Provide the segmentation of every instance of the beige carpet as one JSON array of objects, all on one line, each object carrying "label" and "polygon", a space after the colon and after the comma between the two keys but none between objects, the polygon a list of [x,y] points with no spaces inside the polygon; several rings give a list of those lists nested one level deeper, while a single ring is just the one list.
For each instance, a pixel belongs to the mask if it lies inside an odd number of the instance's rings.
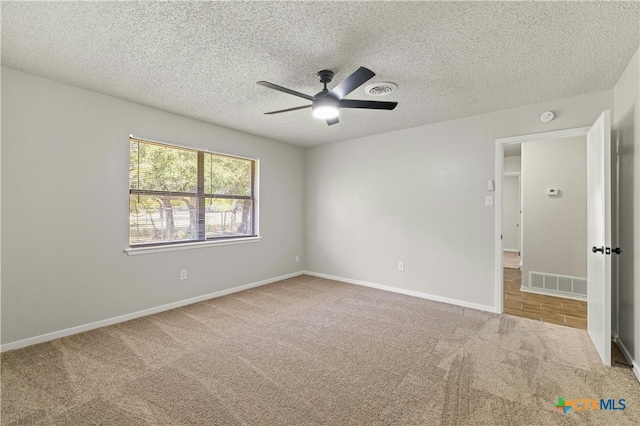
[{"label": "beige carpet", "polygon": [[519,256],[517,252],[513,252],[505,251],[503,253],[503,266],[504,268],[513,269],[520,269],[519,262]]},{"label": "beige carpet", "polygon": [[[603,368],[584,331],[508,316],[503,316],[307,276],[302,276],[217,299],[42,344],[1,354],[2,424],[84,425],[89,424],[139,425],[149,424],[256,425],[361,425],[370,424],[479,425],[576,424],[615,425],[640,424],[640,386],[628,368]],[[559,398],[626,398],[626,411],[572,412],[564,415],[553,406]]]}]

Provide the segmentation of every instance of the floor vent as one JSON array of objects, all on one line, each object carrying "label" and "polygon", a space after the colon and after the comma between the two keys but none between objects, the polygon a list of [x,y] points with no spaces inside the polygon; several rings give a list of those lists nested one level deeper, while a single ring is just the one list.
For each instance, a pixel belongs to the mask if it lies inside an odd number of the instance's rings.
[{"label": "floor vent", "polygon": [[542,273],[529,271],[528,284],[523,282],[522,290],[532,292],[580,300],[587,300],[587,280],[583,278]]}]

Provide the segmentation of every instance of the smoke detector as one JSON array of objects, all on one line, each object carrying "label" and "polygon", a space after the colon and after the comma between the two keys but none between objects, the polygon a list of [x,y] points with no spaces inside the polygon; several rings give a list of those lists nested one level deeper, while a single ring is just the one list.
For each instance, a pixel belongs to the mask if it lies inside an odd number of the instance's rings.
[{"label": "smoke detector", "polygon": [[365,93],[372,96],[385,96],[393,92],[398,88],[397,84],[390,82],[380,82],[378,83],[374,83],[369,85],[365,87]]},{"label": "smoke detector", "polygon": [[540,120],[545,123],[552,121],[554,119],[555,115],[552,111],[548,111],[546,112],[545,112],[541,115]]}]

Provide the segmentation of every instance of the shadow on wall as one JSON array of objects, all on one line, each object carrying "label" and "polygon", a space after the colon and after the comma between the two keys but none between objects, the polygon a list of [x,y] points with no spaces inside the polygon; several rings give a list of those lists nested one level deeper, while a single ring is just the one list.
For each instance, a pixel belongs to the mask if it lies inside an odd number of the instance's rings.
[{"label": "shadow on wall", "polygon": [[[617,293],[618,307],[618,333],[622,341],[626,343],[634,341],[636,322],[633,312],[638,312],[637,302],[638,298],[636,292],[640,290],[634,288],[634,278],[638,272],[638,265],[634,248],[634,229],[638,226],[637,219],[634,213],[634,195],[638,193],[636,186],[637,174],[635,159],[636,154],[634,144],[635,133],[640,123],[636,123],[637,111],[634,107],[629,109],[619,122],[617,128],[618,158],[618,236],[617,247],[621,247],[623,251],[619,256],[615,256],[612,260],[618,263],[618,268],[613,267],[618,273],[618,279],[613,281],[618,283]],[[634,352],[633,345],[628,345],[627,351]],[[633,358],[637,360],[637,354],[630,353]],[[616,296],[614,292],[614,301]]]}]

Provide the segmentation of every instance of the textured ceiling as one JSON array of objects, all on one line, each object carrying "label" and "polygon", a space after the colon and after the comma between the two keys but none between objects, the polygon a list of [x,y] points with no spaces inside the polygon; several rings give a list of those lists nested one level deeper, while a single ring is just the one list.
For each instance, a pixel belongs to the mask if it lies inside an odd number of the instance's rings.
[{"label": "textured ceiling", "polygon": [[[2,2],[2,65],[41,76],[231,128],[301,146],[312,146],[612,88],[639,45],[640,3],[634,2],[303,2]],[[322,89],[314,73],[327,68],[337,73],[331,87],[362,65],[378,73],[370,82],[394,81],[400,88],[384,98],[367,96],[361,87],[346,98],[399,101],[395,111],[341,110],[340,123],[331,127],[312,117],[309,109],[266,117],[263,112],[304,105],[307,101],[254,84],[261,79],[312,95]]]}]

